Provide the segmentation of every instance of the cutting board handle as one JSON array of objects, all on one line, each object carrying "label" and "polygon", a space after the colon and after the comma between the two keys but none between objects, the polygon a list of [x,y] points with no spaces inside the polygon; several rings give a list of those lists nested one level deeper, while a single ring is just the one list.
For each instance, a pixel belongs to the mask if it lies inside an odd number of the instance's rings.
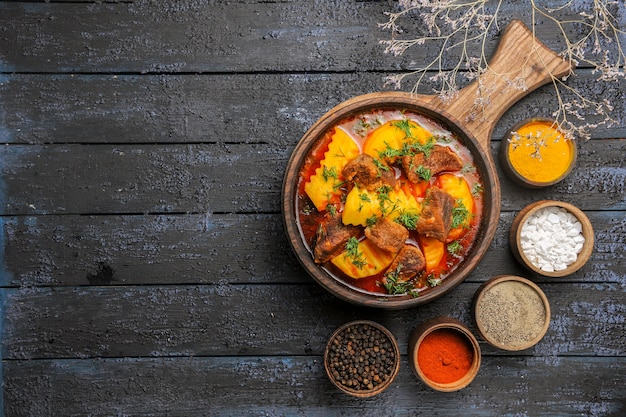
[{"label": "cutting board handle", "polygon": [[443,110],[458,120],[479,142],[487,155],[490,155],[489,141],[493,128],[502,115],[517,101],[542,85],[571,73],[573,68],[570,62],[565,60],[537,39],[521,20],[513,20],[505,29],[496,51],[490,60],[486,71],[476,80],[459,91],[458,96],[449,101],[444,101],[438,96],[419,96],[420,100],[428,101],[437,109]]}]

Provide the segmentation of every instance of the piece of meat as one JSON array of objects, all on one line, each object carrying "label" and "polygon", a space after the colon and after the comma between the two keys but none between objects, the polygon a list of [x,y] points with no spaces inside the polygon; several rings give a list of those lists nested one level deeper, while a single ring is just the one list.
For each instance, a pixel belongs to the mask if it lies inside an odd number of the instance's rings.
[{"label": "piece of meat", "polygon": [[341,253],[344,249],[346,244],[351,237],[356,236],[361,232],[358,227],[349,225],[349,226],[344,225],[341,220],[341,215],[335,215],[327,222],[320,224],[317,230],[315,247],[314,248],[314,261],[319,264],[323,264]]},{"label": "piece of meat", "polygon": [[449,147],[435,145],[427,157],[425,153],[420,152],[413,156],[404,156],[402,159],[402,166],[409,181],[416,183],[423,180],[422,176],[416,171],[421,168],[427,170],[433,175],[446,171],[457,171],[462,169],[463,165],[461,160],[455,152]]},{"label": "piece of meat", "polygon": [[380,218],[374,225],[366,227],[365,232],[366,237],[371,240],[374,245],[383,250],[393,254],[397,254],[401,250],[409,236],[408,230],[400,224],[386,218]]},{"label": "piece of meat", "polygon": [[348,162],[345,166],[342,171],[343,176],[349,181],[356,183],[360,187],[369,190],[374,190],[384,185],[395,187],[396,181],[395,172],[393,169],[382,162],[377,163],[372,157],[366,154],[361,154]]},{"label": "piece of meat", "polygon": [[428,237],[432,237],[440,241],[445,242],[447,236],[450,230],[452,218],[452,213],[454,206],[454,198],[449,194],[443,190],[437,187],[431,187],[424,201],[420,215],[416,225],[416,229],[418,233]]},{"label": "piece of meat", "polygon": [[426,265],[425,258],[420,248],[414,245],[405,244],[389,267],[386,273],[387,274],[392,272],[397,274],[398,282],[405,282],[415,277],[425,269]]}]

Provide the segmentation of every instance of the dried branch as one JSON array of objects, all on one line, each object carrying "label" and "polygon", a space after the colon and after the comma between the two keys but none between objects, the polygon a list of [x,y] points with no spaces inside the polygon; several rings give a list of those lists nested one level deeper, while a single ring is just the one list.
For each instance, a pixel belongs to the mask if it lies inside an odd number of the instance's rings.
[{"label": "dried branch", "polygon": [[[386,84],[399,89],[410,79],[414,80],[411,91],[416,94],[426,79],[436,84],[435,92],[445,101],[453,99],[458,93],[460,84],[474,80],[487,70],[489,64],[485,51],[488,39],[498,34],[500,28],[498,15],[504,0],[399,0],[399,12],[385,12],[388,20],[379,27],[391,32],[391,39],[381,41],[385,46],[385,52],[399,57],[414,47],[434,44],[438,49],[438,53],[430,62],[419,68],[408,72],[387,77]],[[623,0],[588,0],[584,1],[564,0],[562,5],[551,8],[544,7],[535,0],[528,0],[527,4],[531,17],[531,29],[535,34],[536,22],[540,19],[552,24],[563,39],[566,48],[560,54],[574,66],[592,67],[592,73],[598,75],[598,82],[610,83],[626,78],[625,70],[626,56],[620,37],[626,35],[625,31],[619,27],[615,11],[624,6]],[[611,115],[613,108],[607,99],[590,97],[567,84],[567,80],[552,76],[558,108],[553,114],[556,124],[570,137],[588,138],[590,130],[600,125],[610,126],[617,123]],[[525,85],[516,78],[509,79],[507,74],[499,74],[517,88],[524,89]],[[405,36],[404,25],[410,26],[418,36]],[[591,113],[602,121],[596,124],[585,121]],[[573,19],[559,18],[568,10],[575,13]],[[488,102],[488,97],[477,97],[477,104]]]}]

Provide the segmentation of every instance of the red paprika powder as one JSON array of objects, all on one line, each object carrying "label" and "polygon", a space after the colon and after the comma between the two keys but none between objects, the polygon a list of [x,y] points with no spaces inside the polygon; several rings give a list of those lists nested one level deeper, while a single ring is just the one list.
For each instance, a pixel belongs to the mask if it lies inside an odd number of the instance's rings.
[{"label": "red paprika powder", "polygon": [[445,384],[457,381],[467,374],[471,367],[474,357],[474,355],[471,343],[463,334],[456,330],[443,328],[435,330],[427,335],[425,337],[419,345],[417,359],[419,368],[427,378],[436,383]]}]

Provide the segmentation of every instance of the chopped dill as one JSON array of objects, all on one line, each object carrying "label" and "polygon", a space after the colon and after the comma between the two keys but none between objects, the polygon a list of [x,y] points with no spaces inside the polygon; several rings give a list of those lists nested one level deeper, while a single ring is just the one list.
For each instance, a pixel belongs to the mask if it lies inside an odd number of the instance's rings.
[{"label": "chopped dill", "polygon": [[463,247],[459,241],[455,240],[447,245],[447,249],[450,254],[456,255],[460,253],[462,251]]},{"label": "chopped dill", "polygon": [[419,219],[419,215],[415,213],[407,212],[409,211],[404,211],[397,217],[395,221],[403,225],[408,229],[411,230],[415,230]]},{"label": "chopped dill", "polygon": [[429,181],[432,177],[432,171],[428,168],[422,165],[419,165],[418,167],[414,169],[414,172],[421,178],[426,181]]},{"label": "chopped dill", "polygon": [[483,192],[484,190],[482,184],[478,183],[475,183],[472,188],[472,195],[476,196]]},{"label": "chopped dill", "polygon": [[389,201],[389,194],[392,190],[392,187],[388,185],[383,185],[377,188],[376,187],[376,192],[379,199],[379,200],[383,201],[381,200]]},{"label": "chopped dill", "polygon": [[362,137],[366,135],[368,130],[371,126],[371,124],[364,118],[362,118],[355,124],[353,129],[355,133]]},{"label": "chopped dill", "polygon": [[413,297],[417,297],[419,293],[417,289],[416,290],[414,284],[411,280],[405,281],[400,281],[400,273],[402,269],[402,264],[399,264],[395,271],[391,271],[385,275],[385,280],[383,284],[389,295],[402,295],[407,293]]},{"label": "chopped dill", "polygon": [[452,221],[451,228],[455,228],[468,223],[471,215],[469,211],[462,202],[462,198],[455,201],[455,206],[452,211]]},{"label": "chopped dill", "polygon": [[339,151],[334,154],[335,157],[344,157],[346,156],[342,148],[340,148],[337,150]]},{"label": "chopped dill", "polygon": [[388,158],[393,159],[406,156],[414,156],[418,153],[423,153],[428,158],[436,143],[434,137],[430,137],[423,144],[415,140],[403,142],[402,148],[398,149],[392,147],[385,141],[386,148],[379,152],[379,158],[383,159]]},{"label": "chopped dill", "polygon": [[346,184],[346,181],[341,181],[343,182],[338,182],[333,185],[333,189],[336,191],[342,187]]},{"label": "chopped dill", "polygon": [[411,129],[416,127],[416,124],[412,122],[407,118],[405,118],[405,119],[393,122],[392,125],[402,130],[407,138],[413,138],[412,134]]},{"label": "chopped dill", "polygon": [[427,281],[430,287],[435,287],[441,284],[443,279],[435,277],[434,274],[430,274],[428,278],[427,277]]},{"label": "chopped dill", "polygon": [[379,178],[382,174],[382,171],[389,171],[390,169],[391,168],[384,163],[384,162],[377,158],[374,158],[374,164],[376,165],[378,173],[377,175]]},{"label": "chopped dill", "polygon": [[338,175],[337,172],[336,167],[329,168],[325,166],[323,168],[322,176],[327,183],[329,179],[332,178],[336,180],[338,179]]},{"label": "chopped dill", "polygon": [[432,150],[433,150],[436,143],[434,137],[429,137],[426,141],[426,142],[422,144],[418,142],[417,142],[411,145],[414,150],[414,152],[419,152],[424,153],[427,158],[429,157]]},{"label": "chopped dill", "polygon": [[379,159],[383,159],[387,158],[392,159],[403,156],[404,154],[402,150],[399,150],[392,147],[386,142],[385,143],[386,146],[384,150],[380,151],[379,152]]},{"label": "chopped dill", "polygon": [[366,264],[363,253],[359,249],[359,240],[355,237],[351,237],[347,242],[345,246],[346,254],[347,257],[351,258],[352,263],[359,269],[362,269]]},{"label": "chopped dill", "polygon": [[464,173],[471,173],[475,172],[476,168],[472,165],[470,164],[466,164],[462,167],[461,172]]},{"label": "chopped dill", "polygon": [[379,206],[382,213],[385,214],[389,212],[393,212],[395,209],[395,204],[390,207],[389,208],[388,204],[392,203],[389,194],[393,188],[388,185],[384,185],[377,188],[376,191],[377,197],[379,201]]}]

